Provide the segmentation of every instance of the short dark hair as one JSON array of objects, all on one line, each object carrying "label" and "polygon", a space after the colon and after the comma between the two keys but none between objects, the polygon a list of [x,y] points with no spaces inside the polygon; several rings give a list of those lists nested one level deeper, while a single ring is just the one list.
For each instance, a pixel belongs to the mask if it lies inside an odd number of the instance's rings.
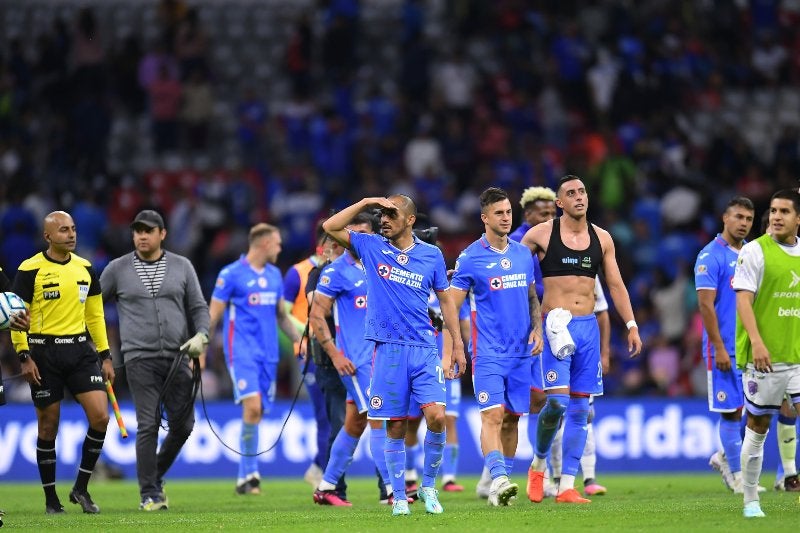
[{"label": "short dark hair", "polygon": [[368,225],[373,233],[378,233],[380,229],[379,212],[377,218],[373,211],[362,211],[357,214],[349,223],[348,225]]},{"label": "short dark hair", "polygon": [[581,178],[575,175],[569,174],[567,174],[560,178],[558,184],[556,191],[558,193],[561,189],[564,183],[574,180],[582,180]]},{"label": "short dark hair", "polygon": [[784,199],[792,201],[794,209],[796,213],[800,214],[800,194],[796,188],[790,189],[784,189],[780,190],[773,194],[770,200],[770,206],[773,199]]},{"label": "short dark hair", "polygon": [[396,198],[402,200],[402,204],[401,208],[408,215],[417,215],[417,208],[412,198],[404,194],[396,194],[389,197],[389,199]]},{"label": "short dark hair", "polygon": [[738,206],[751,211],[756,211],[753,202],[749,198],[742,196],[736,196],[731,199],[726,206],[725,212],[730,208]]},{"label": "short dark hair", "polygon": [[509,199],[508,193],[504,190],[500,188],[496,187],[489,187],[482,192],[479,198],[480,202],[481,209],[482,209],[490,205],[503,200]]}]

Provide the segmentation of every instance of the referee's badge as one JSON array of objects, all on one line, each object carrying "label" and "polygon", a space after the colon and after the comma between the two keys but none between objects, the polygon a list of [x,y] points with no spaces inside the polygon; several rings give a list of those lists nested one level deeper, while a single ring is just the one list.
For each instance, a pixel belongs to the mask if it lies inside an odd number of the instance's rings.
[{"label": "referee's badge", "polygon": [[86,300],[88,296],[89,290],[89,285],[87,284],[80,284],[79,286],[78,284],[79,299],[80,303],[85,303]]}]

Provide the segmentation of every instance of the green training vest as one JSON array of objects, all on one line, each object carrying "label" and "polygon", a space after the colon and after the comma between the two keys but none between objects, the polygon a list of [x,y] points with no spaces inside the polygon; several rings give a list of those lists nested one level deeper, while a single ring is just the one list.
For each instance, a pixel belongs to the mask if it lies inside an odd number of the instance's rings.
[{"label": "green training vest", "polygon": [[[800,364],[800,257],[790,256],[768,235],[764,235],[755,240],[761,247],[764,255],[764,273],[761,284],[754,298],[753,307],[758,329],[770,355],[771,362]],[[752,348],[749,337],[745,330],[737,313],[736,342],[736,358],[738,367],[744,369],[746,364],[753,361]]]}]

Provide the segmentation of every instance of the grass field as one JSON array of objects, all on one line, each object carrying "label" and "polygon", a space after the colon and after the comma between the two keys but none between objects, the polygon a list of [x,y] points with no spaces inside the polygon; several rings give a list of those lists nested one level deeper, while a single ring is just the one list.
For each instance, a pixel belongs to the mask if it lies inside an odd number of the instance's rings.
[{"label": "grass field", "polygon": [[346,531],[350,533],[384,531],[401,533],[418,531],[503,532],[550,530],[558,533],[573,531],[726,531],[797,532],[800,528],[800,504],[797,493],[769,492],[762,496],[762,506],[767,518],[745,520],[741,515],[742,499],[724,491],[718,476],[711,474],[688,475],[604,476],[602,480],[610,490],[608,495],[596,497],[590,506],[556,505],[551,499],[535,505],[525,499],[522,475],[514,478],[521,486],[521,500],[508,508],[490,508],[474,494],[475,477],[461,479],[468,489],[462,494],[440,494],[446,513],[436,516],[426,514],[421,503],[413,504],[411,517],[392,517],[387,506],[378,504],[374,479],[351,479],[348,495],[355,507],[347,509],[315,506],[312,502],[310,486],[299,480],[268,480],[262,483],[264,495],[246,497],[234,495],[232,481],[171,481],[167,486],[170,510],[147,513],[138,510],[138,492],[134,481],[97,482],[90,485],[90,492],[103,511],[98,515],[85,515],[67,500],[69,483],[61,482],[58,490],[67,511],[64,515],[46,516],[40,486],[32,483],[0,483],[0,508],[6,511],[4,530],[28,529],[38,531],[68,529],[84,531],[194,531],[267,529],[276,531],[307,532]]}]

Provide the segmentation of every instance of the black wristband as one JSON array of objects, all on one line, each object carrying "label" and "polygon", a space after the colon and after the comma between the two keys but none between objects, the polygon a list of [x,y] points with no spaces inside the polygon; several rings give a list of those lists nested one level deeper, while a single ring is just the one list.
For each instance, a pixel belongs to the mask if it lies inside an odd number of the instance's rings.
[{"label": "black wristband", "polygon": [[111,353],[109,349],[98,352],[98,355],[101,361],[103,361],[111,359]]},{"label": "black wristband", "polygon": [[23,350],[18,353],[19,363],[23,363],[29,359],[31,355],[30,351],[26,350]]}]

